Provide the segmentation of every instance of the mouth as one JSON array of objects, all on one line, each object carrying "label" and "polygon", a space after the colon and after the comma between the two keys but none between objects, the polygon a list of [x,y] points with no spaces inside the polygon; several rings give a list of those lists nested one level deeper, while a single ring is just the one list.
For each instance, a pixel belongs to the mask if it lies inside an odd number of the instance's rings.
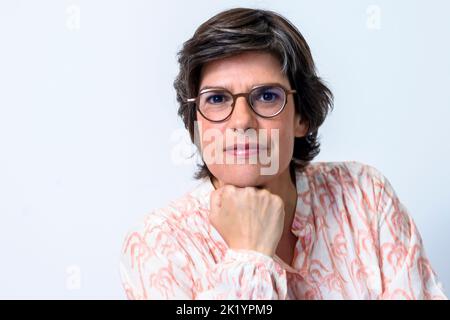
[{"label": "mouth", "polygon": [[224,148],[224,152],[231,155],[239,157],[245,157],[245,158],[253,155],[257,155],[260,151],[265,149],[267,148],[257,143],[245,143],[243,144],[235,144],[228,146]]}]

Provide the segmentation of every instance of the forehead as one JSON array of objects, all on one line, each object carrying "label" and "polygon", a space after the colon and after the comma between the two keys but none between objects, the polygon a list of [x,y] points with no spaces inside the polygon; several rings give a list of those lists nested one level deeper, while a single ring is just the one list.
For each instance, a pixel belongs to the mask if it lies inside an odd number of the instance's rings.
[{"label": "forehead", "polygon": [[200,88],[207,86],[218,86],[226,88],[230,90],[247,90],[256,85],[264,83],[279,83],[288,86],[289,82],[287,78],[281,71],[281,65],[278,59],[271,53],[259,51],[251,51],[212,61],[205,64],[202,69],[200,77]]}]

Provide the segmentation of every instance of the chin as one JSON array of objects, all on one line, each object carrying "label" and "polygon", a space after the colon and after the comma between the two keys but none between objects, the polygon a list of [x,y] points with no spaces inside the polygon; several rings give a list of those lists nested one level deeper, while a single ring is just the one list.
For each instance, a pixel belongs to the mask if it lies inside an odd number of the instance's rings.
[{"label": "chin", "polygon": [[261,165],[242,165],[230,165],[220,166],[220,168],[214,168],[214,165],[209,169],[214,176],[219,180],[226,184],[233,185],[239,187],[253,187],[262,186],[272,179],[276,176],[264,175],[261,174]]}]

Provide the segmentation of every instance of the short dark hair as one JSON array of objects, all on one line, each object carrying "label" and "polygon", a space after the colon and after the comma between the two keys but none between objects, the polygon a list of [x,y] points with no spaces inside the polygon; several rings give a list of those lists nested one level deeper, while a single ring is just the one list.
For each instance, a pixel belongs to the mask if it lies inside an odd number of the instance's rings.
[{"label": "short dark hair", "polygon": [[[333,107],[333,94],[316,73],[315,65],[308,45],[302,35],[296,27],[280,14],[267,10],[243,8],[234,8],[219,13],[200,25],[191,38],[184,43],[182,49],[178,52],[179,72],[174,82],[174,87],[179,105],[178,114],[182,119],[186,128],[189,132],[192,142],[194,142],[196,114],[195,105],[186,102],[188,98],[197,97],[199,88],[201,70],[205,63],[249,51],[265,51],[273,54],[279,59],[283,74],[287,75],[291,86],[297,93],[294,97],[296,111],[308,125],[308,133],[303,137],[295,137],[293,156],[291,163],[291,174],[294,166],[302,169],[320,152],[320,144],[318,140],[318,130]],[[203,161],[194,177],[198,179],[213,176]]]}]

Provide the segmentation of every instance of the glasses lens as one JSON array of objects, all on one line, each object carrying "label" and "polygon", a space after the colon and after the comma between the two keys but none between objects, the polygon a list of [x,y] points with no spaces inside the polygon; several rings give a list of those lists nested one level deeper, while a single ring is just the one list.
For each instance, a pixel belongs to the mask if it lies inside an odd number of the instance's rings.
[{"label": "glasses lens", "polygon": [[286,97],[285,92],[282,88],[275,86],[265,86],[263,87],[255,88],[250,95],[250,99],[252,106],[256,113],[262,116],[269,117],[274,115],[280,111],[284,107]]},{"label": "glasses lens", "polygon": [[199,109],[203,116],[210,120],[215,121],[219,121],[223,120],[229,116],[232,110],[232,106],[233,98],[229,93],[225,91],[218,90],[216,91],[211,91],[205,92],[200,94],[199,99]]}]

